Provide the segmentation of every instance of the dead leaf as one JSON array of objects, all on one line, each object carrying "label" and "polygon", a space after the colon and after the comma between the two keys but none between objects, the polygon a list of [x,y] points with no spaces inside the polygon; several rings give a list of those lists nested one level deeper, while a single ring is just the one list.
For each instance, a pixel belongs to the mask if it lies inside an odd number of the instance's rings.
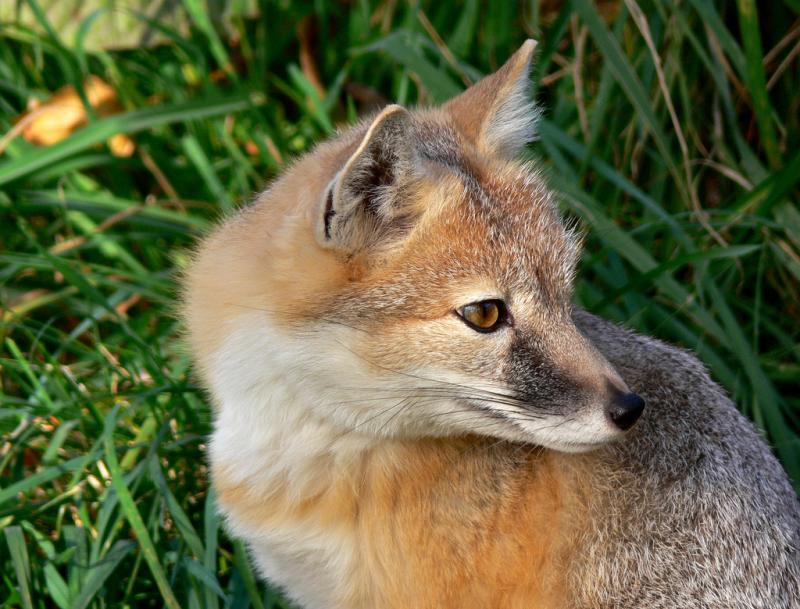
[{"label": "dead leaf", "polygon": [[[50,146],[63,140],[76,130],[86,125],[88,121],[87,110],[75,87],[68,85],[60,89],[44,102],[29,104],[30,109],[17,119],[15,129],[18,129],[23,138],[36,145]],[[86,98],[94,113],[99,117],[107,116],[120,112],[121,108],[114,89],[99,77],[91,74],[85,81],[83,85]],[[135,144],[128,135],[118,134],[108,141],[112,153],[116,156],[127,157],[132,155],[135,149]]]},{"label": "dead leaf", "polygon": [[110,150],[114,156],[127,158],[133,155],[135,151],[135,143],[127,134],[117,134],[108,140],[108,143]]}]

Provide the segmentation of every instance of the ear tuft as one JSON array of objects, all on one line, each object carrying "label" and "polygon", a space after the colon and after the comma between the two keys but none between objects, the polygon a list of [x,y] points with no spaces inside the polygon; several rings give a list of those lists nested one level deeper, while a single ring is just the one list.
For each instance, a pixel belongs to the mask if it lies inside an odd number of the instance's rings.
[{"label": "ear tuft", "polygon": [[332,181],[326,191],[324,207],[318,233],[318,241],[325,247],[352,253],[369,245],[385,234],[402,214],[402,206],[397,204],[401,189],[414,172],[413,137],[410,113],[399,105],[389,105],[372,122],[358,147]]},{"label": "ear tuft", "polygon": [[540,113],[531,99],[530,73],[535,49],[538,43],[529,38],[498,71],[486,77],[449,102],[444,107],[465,137],[484,153],[513,157],[518,155],[527,144],[535,139],[537,121]]}]

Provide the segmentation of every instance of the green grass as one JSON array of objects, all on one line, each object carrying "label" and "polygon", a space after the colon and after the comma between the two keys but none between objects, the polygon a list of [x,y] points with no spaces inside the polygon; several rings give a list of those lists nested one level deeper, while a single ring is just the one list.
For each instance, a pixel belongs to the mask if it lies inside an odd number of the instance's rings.
[{"label": "green grass", "polygon": [[[546,112],[533,153],[542,159],[568,213],[581,217],[588,236],[576,297],[588,309],[696,351],[748,416],[760,426],[796,483],[800,480],[800,214],[797,203],[800,174],[798,0],[765,4],[747,0],[724,3],[707,0],[602,2],[538,3],[425,2],[422,8],[388,0],[340,3],[263,1],[261,19],[231,18],[227,29],[205,15],[201,0],[185,0],[183,9],[194,26],[186,36],[157,23],[168,45],[115,51],[87,50],[88,21],[76,40],[60,39],[35,0],[22,1],[41,19],[33,28],[15,22],[0,26],[0,133],[7,133],[30,99],[45,99],[58,88],[97,73],[115,88],[124,112],[96,120],[57,145],[41,149],[19,138],[2,141],[0,157],[0,527],[0,601],[8,607],[148,607],[267,608],[288,606],[256,580],[243,547],[227,538],[209,489],[204,453],[212,412],[193,378],[173,314],[177,276],[195,239],[219,217],[241,206],[288,162],[364,110],[390,100],[406,104],[439,102],[498,65],[529,35],[541,40],[536,69],[538,96]],[[132,134],[138,151],[127,160],[112,156],[104,141],[118,132]],[[323,88],[300,62],[298,31],[303,31]]]}]

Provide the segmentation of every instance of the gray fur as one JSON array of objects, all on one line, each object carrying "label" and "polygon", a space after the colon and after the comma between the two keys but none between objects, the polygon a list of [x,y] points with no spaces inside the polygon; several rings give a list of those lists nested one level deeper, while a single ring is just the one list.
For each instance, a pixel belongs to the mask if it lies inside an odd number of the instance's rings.
[{"label": "gray fur", "polygon": [[575,312],[575,323],[611,362],[632,388],[648,401],[645,413],[628,438],[604,451],[586,496],[596,528],[581,541],[580,561],[571,567],[571,578],[580,598],[578,606],[595,609],[681,609],[795,609],[800,607],[800,504],[780,465],[749,422],[737,410],[692,354],[626,330],[584,312]]}]

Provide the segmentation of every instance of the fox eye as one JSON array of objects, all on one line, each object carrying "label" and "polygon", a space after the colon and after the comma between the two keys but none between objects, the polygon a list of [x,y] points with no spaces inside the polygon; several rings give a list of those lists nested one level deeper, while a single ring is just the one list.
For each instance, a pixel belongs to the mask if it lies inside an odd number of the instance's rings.
[{"label": "fox eye", "polygon": [[467,325],[473,329],[480,332],[493,332],[503,325],[508,320],[508,314],[504,301],[495,299],[476,302],[466,305],[455,311]]}]

